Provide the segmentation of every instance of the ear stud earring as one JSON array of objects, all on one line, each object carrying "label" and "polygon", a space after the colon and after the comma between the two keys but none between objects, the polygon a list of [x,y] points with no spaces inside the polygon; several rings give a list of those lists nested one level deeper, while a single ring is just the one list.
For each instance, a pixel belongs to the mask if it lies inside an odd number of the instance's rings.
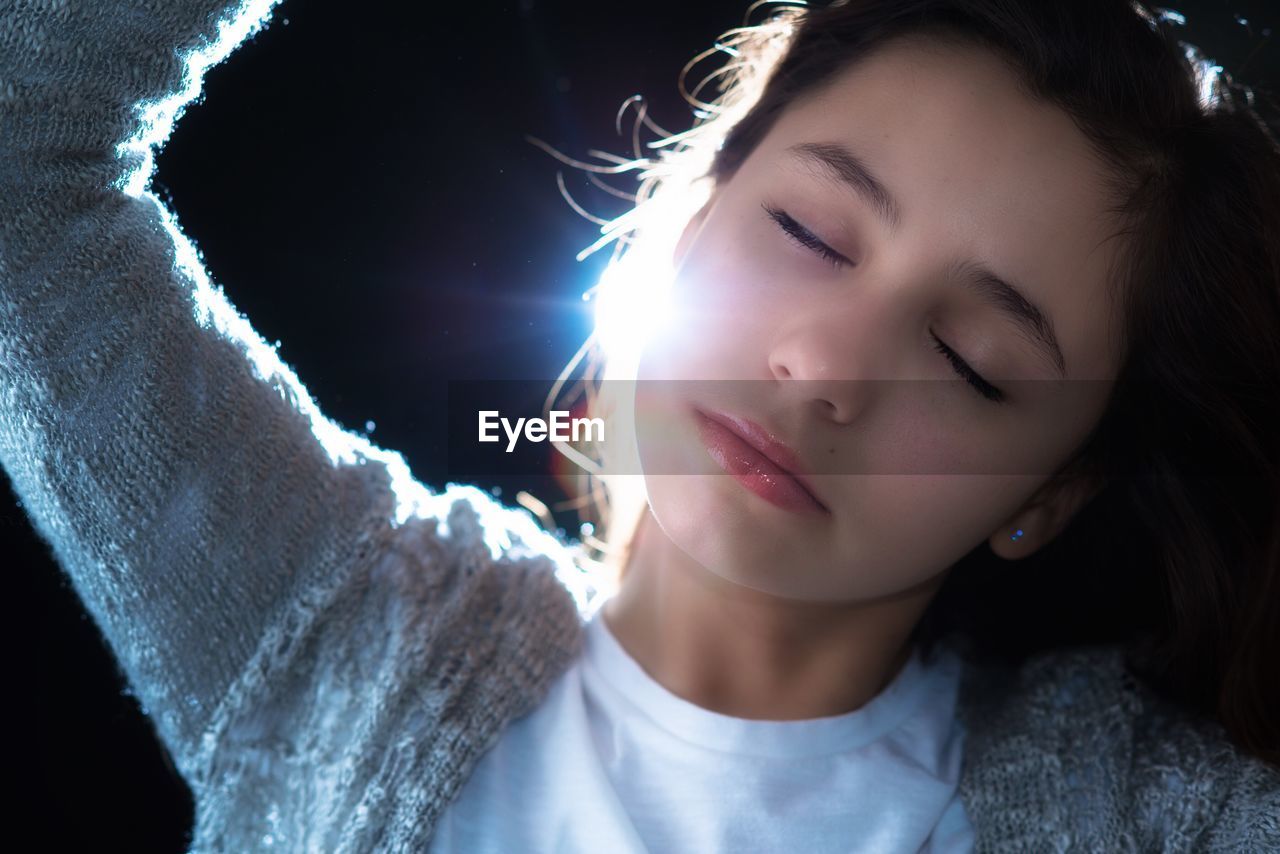
[{"label": "ear stud earring", "polygon": [[1017,529],[1015,533],[1010,536],[1011,540],[1016,541],[1021,537],[1022,537],[1024,533],[1022,529]]}]

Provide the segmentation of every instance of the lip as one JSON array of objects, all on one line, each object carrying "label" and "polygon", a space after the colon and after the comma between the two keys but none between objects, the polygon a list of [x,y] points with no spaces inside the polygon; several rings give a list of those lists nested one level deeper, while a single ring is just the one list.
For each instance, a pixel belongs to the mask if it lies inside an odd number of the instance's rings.
[{"label": "lip", "polygon": [[764,428],[747,418],[694,408],[702,440],[717,463],[744,486],[761,497],[776,505],[795,512],[828,514],[830,510],[821,501],[802,472],[798,456],[785,444]]}]

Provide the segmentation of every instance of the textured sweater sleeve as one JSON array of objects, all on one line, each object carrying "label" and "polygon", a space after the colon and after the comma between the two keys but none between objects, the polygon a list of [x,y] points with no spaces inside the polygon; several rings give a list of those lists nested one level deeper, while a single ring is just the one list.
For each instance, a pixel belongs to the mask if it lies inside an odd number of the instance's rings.
[{"label": "textured sweater sleeve", "polygon": [[186,61],[193,51],[213,59],[239,41],[267,8],[209,0],[174,2],[33,2],[0,5],[0,445],[0,458],[37,531],[46,540],[104,633],[145,710],[185,771],[202,732],[301,573],[359,561],[392,514],[393,460],[373,454],[320,416],[297,380],[209,282],[194,250],[159,201],[139,185],[151,177],[153,144],[164,140],[176,115],[199,91],[205,60]]},{"label": "textured sweater sleeve", "polygon": [[1231,746],[1220,724],[1188,714],[1156,694],[1127,671],[1121,646],[1109,645],[1038,653],[1021,667],[995,666],[972,668],[962,689],[961,720],[967,732],[961,790],[974,831],[977,852],[1017,851],[1232,852],[1280,851],[1280,770]]},{"label": "textured sweater sleeve", "polygon": [[[528,565],[539,572],[497,572],[493,560],[505,548],[540,537],[529,517],[506,508],[482,527],[486,495],[466,486],[434,495],[412,479],[402,459],[327,421],[296,377],[210,281],[198,254],[165,206],[148,190],[154,146],[164,142],[181,110],[200,95],[204,72],[260,27],[275,1],[177,0],[0,0],[0,460],[28,514],[106,637],[133,691],[197,796],[197,818],[211,847],[239,846],[237,832],[313,841],[330,825],[354,840],[348,807],[372,824],[434,804],[420,789],[413,809],[374,783],[431,767],[432,755],[448,766],[431,798],[456,785],[480,745],[467,745],[468,719],[449,723],[441,708],[482,672],[497,686],[482,713],[497,721],[519,712],[545,682],[541,666],[518,661],[514,676],[477,652],[451,652],[440,640],[482,617],[496,636],[503,607],[553,583],[545,563],[510,552],[507,569]],[[422,735],[398,744],[417,759],[388,759],[396,734],[432,723],[439,745]],[[556,611],[567,644],[559,662],[569,656],[573,610]]]}]

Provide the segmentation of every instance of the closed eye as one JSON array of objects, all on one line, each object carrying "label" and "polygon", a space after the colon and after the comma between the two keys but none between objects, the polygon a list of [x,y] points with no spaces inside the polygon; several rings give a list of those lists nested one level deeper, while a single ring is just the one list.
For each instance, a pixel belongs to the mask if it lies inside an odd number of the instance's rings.
[{"label": "closed eye", "polygon": [[851,261],[828,246],[784,211],[765,204],[763,208],[766,213],[793,242],[817,255],[836,268],[853,265]]},{"label": "closed eye", "polygon": [[937,337],[930,333],[935,343],[935,349],[946,357],[957,374],[963,378],[981,395],[992,402],[1001,403],[1005,401],[1004,393],[999,389],[993,386],[977,373],[952,350]]},{"label": "closed eye", "polygon": [[[784,211],[766,204],[762,206],[766,213],[793,242],[815,254],[837,269],[846,266],[853,266],[853,262],[828,246]],[[988,382],[968,365],[959,355],[934,335],[930,333],[935,343],[935,349],[947,359],[954,371],[984,398],[996,403],[1005,402],[1005,393]]]}]

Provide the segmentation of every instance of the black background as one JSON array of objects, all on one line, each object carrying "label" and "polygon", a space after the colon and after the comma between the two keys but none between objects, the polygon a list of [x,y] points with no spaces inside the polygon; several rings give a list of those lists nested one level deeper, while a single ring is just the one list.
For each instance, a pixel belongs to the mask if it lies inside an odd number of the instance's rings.
[{"label": "black background", "polygon": [[[296,371],[326,414],[348,428],[366,430],[377,444],[402,452],[418,478],[436,489],[445,483],[445,388],[448,380],[553,379],[590,331],[589,305],[580,299],[607,261],[607,249],[578,264],[573,256],[598,236],[598,227],[572,212],[555,187],[556,161],[523,139],[529,133],[580,159],[593,147],[627,156],[631,142],[614,131],[614,115],[626,97],[643,93],[658,124],[673,131],[686,129],[691,117],[675,86],[682,65],[742,19],[747,1],[604,3],[528,0],[516,3],[361,3],[285,0],[268,28],[207,74],[204,101],[189,108],[158,160],[156,187],[202,252],[212,277]],[[14,819],[47,847],[125,842],[136,850],[183,851],[193,814],[191,800],[130,695],[100,634],[12,496],[6,476],[0,495],[0,554],[10,580],[2,618],[13,634],[6,704],[13,714],[14,751],[4,764],[23,796]],[[1265,5],[1203,1],[1173,6],[1187,16],[1186,36],[1246,83],[1275,85],[1280,52],[1267,29],[1280,21]],[[592,188],[569,169],[564,178],[577,199],[599,216],[616,216],[626,204]],[[542,479],[492,478],[475,480],[508,498],[520,487],[546,498],[549,487]]]}]

